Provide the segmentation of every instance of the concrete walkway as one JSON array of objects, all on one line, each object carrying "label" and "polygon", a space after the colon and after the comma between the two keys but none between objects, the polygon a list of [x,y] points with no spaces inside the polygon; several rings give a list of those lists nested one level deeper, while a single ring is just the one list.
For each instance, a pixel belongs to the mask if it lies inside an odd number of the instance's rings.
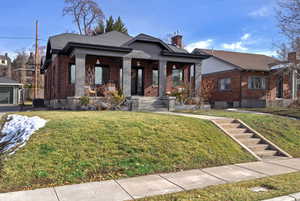
[{"label": "concrete walkway", "polygon": [[225,119],[229,119],[231,118],[221,117],[211,116],[201,115],[191,114],[185,113],[169,112],[156,112],[154,113],[161,114],[171,115],[180,116],[189,117],[201,119],[208,120],[212,120]]},{"label": "concrete walkway", "polygon": [[285,160],[279,160],[263,162],[255,162],[242,164],[238,164],[218,167],[191,170],[173,173],[151,175],[124,179],[90,183],[50,188],[41,189],[30,191],[26,191],[0,194],[0,201],[120,201],[131,200],[146,197],[184,191],[194,189],[200,189],[209,186],[249,180],[271,176],[295,172],[300,171],[300,159],[289,159]]}]

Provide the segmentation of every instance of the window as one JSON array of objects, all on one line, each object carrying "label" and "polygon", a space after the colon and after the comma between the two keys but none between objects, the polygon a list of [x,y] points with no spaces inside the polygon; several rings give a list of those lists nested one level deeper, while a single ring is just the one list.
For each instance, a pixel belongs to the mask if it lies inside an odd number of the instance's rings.
[{"label": "window", "polygon": [[159,83],[159,71],[157,69],[153,69],[152,72],[152,85],[158,85]]},{"label": "window", "polygon": [[69,84],[75,84],[75,78],[76,72],[76,68],[75,64],[71,64],[69,67]]},{"label": "window", "polygon": [[266,87],[266,81],[264,77],[254,76],[250,77],[249,76],[248,87],[250,89],[265,89]]},{"label": "window", "polygon": [[190,68],[190,81],[193,81],[195,76],[195,65],[192,65]]},{"label": "window", "polygon": [[184,80],[183,71],[182,69],[173,69],[172,71],[172,75],[173,85],[176,86],[181,85],[183,80]]},{"label": "window", "polygon": [[219,82],[219,90],[223,91],[230,90],[231,88],[231,78],[223,78],[225,79],[220,79]]},{"label": "window", "polygon": [[1,60],[1,63],[4,64],[6,63],[5,60]]},{"label": "window", "polygon": [[109,68],[107,67],[99,66],[95,66],[95,84],[97,85],[101,85],[106,84],[109,80]]}]

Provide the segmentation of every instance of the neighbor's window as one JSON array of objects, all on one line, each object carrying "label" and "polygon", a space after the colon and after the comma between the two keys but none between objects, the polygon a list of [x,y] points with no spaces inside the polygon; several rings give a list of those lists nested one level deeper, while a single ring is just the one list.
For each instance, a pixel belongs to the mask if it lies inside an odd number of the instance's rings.
[{"label": "neighbor's window", "polygon": [[152,72],[152,85],[158,85],[159,83],[159,71],[157,69],[153,69]]},{"label": "neighbor's window", "polygon": [[219,82],[219,90],[223,91],[230,90],[231,88],[231,78],[223,78],[225,79],[220,79]]},{"label": "neighbor's window", "polygon": [[69,67],[69,83],[71,84],[75,84],[75,79],[76,71],[75,73],[76,68],[75,64],[71,64]]},{"label": "neighbor's window", "polygon": [[172,75],[173,85],[176,86],[181,85],[184,79],[183,72],[183,70],[181,69],[173,69],[172,71]]},{"label": "neighbor's window", "polygon": [[266,81],[265,77],[255,76],[251,76],[253,77],[249,77],[248,86],[249,89],[266,89]]},{"label": "neighbor's window", "polygon": [[101,85],[107,83],[109,80],[109,68],[107,67],[99,66],[95,66],[95,84],[97,85]]}]

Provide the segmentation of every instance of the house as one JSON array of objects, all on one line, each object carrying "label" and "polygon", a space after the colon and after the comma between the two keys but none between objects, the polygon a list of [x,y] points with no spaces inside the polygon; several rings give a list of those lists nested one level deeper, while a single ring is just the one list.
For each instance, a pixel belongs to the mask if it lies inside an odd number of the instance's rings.
[{"label": "house", "polygon": [[22,84],[19,83],[15,81],[5,77],[0,77],[0,105],[5,105],[9,104],[11,105],[15,105],[20,103],[20,89],[22,88]]},{"label": "house", "polygon": [[281,106],[285,106],[291,103],[294,99],[292,96],[293,91],[297,91],[293,84],[293,76],[281,70],[272,68],[271,67],[281,62],[274,58],[265,55],[234,52],[218,50],[196,49],[192,53],[208,54],[212,57],[203,61],[202,66],[202,71],[203,75],[202,82],[202,94],[204,99],[212,104],[216,108],[241,107],[252,107]]},{"label": "house", "polygon": [[[24,85],[25,89],[24,95],[26,100],[30,100],[34,99],[33,84],[34,86],[35,74],[34,69],[35,61],[34,54],[31,52],[29,56],[26,54],[18,55],[18,56],[14,61],[12,65],[12,79],[13,79]],[[36,98],[44,98],[44,75],[39,72],[37,74],[38,84],[38,88]],[[40,58],[37,59],[40,60]]]},{"label": "house", "polygon": [[4,55],[0,55],[0,77],[4,77],[11,78],[12,74],[10,73],[12,72],[11,69],[11,60],[8,55],[7,53]]},{"label": "house", "polygon": [[46,60],[41,71],[45,74],[45,103],[52,107],[58,108],[77,109],[80,97],[85,96],[92,96],[91,101],[94,102],[105,96],[106,91],[112,90],[121,89],[125,97],[131,100],[132,109],[139,107],[140,100],[144,97],[149,97],[149,100],[162,101],[168,108],[171,104],[171,100],[165,96],[175,88],[183,83],[192,86],[195,97],[199,96],[201,80],[201,61],[209,57],[207,54],[191,54],[182,48],[182,36],[177,35],[172,38],[172,44],[170,45],[157,38],[144,34],[140,34],[134,37],[115,31],[96,36],[86,36],[67,33],[50,37],[47,45]]}]

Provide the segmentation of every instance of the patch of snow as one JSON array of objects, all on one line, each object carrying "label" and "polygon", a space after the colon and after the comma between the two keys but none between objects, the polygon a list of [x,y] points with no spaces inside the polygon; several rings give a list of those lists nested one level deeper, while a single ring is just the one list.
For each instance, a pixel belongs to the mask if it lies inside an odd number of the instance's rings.
[{"label": "patch of snow", "polygon": [[0,134],[0,153],[5,153],[14,154],[17,150],[26,145],[27,142],[30,138],[33,133],[41,128],[45,126],[47,121],[39,117],[30,117],[18,115],[8,115],[7,120]]}]

